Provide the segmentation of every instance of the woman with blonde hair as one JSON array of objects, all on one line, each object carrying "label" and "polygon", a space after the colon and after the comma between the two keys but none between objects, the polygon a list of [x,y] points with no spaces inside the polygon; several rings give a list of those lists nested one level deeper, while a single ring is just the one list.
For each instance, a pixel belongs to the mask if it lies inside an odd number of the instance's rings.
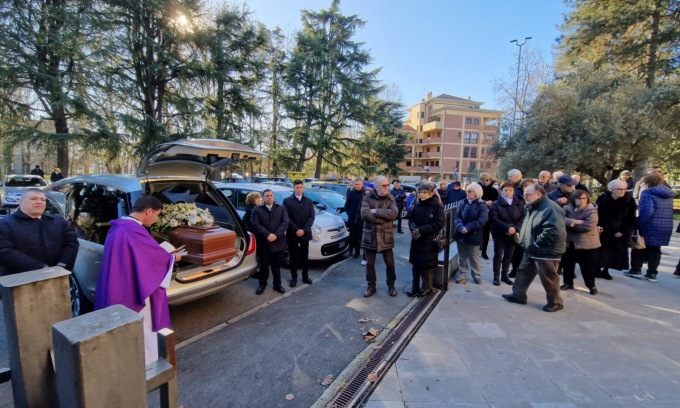
[{"label": "woman with blonde hair", "polygon": [[246,225],[246,229],[251,232],[253,232],[252,224],[251,222],[253,209],[257,206],[260,206],[262,203],[262,198],[259,192],[253,191],[246,196],[246,208],[244,216],[242,218]]}]

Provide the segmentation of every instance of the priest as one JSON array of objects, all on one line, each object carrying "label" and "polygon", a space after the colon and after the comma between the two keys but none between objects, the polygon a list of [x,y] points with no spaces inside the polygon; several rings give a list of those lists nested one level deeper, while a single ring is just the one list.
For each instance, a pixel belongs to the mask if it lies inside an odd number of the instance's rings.
[{"label": "priest", "polygon": [[170,317],[166,291],[169,287],[174,263],[181,259],[182,252],[169,253],[154,240],[147,229],[157,220],[163,206],[156,197],[145,195],[138,198],[133,205],[130,215],[117,220],[113,220],[105,242],[104,253],[95,296],[95,311],[118,303],[142,315],[143,319],[145,354],[146,365],[158,359],[157,332],[164,328],[170,328]]}]

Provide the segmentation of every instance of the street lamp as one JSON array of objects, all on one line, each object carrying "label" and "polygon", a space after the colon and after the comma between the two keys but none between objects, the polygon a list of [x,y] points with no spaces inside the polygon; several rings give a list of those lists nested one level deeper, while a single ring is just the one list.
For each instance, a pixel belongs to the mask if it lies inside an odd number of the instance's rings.
[{"label": "street lamp", "polygon": [[510,42],[513,43],[519,47],[518,60],[517,64],[516,85],[515,100],[513,114],[513,118],[511,130],[511,137],[514,136],[515,130],[516,116],[518,105],[518,99],[519,77],[520,70],[521,56],[522,46],[526,44],[529,39],[532,39],[532,37],[525,37],[523,42],[520,43],[515,39]]}]

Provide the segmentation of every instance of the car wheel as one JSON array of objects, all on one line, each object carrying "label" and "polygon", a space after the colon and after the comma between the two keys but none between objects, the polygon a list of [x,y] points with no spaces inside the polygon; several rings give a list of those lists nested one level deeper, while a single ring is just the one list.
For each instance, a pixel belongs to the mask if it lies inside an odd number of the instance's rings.
[{"label": "car wheel", "polygon": [[73,274],[69,275],[69,290],[71,302],[72,317],[76,317],[89,312],[93,311],[93,305],[84,295],[79,284],[78,283]]},{"label": "car wheel", "polygon": [[291,257],[290,253],[288,249],[285,249],[282,255],[282,266],[289,268],[291,263]]}]

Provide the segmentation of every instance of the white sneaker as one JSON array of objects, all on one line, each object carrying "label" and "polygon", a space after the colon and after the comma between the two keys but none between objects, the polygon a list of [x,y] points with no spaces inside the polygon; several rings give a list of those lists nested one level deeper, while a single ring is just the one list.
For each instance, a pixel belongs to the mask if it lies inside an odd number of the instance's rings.
[{"label": "white sneaker", "polygon": [[366,266],[367,264],[367,260],[362,260],[361,263],[362,266]]}]

